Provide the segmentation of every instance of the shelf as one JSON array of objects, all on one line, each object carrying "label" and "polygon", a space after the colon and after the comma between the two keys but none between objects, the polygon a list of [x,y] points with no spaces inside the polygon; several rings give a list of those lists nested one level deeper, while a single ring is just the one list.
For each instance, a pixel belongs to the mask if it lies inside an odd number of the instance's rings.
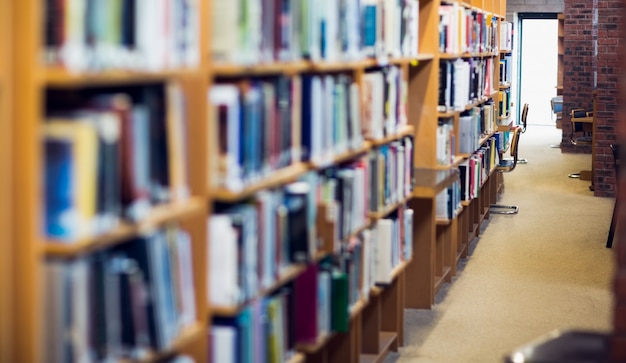
[{"label": "shelf", "polygon": [[[274,284],[266,288],[262,288],[258,294],[250,300],[260,297],[267,296],[288,282],[292,280],[302,273],[306,269],[306,265],[294,265],[287,268],[281,275]],[[250,303],[248,301],[236,306],[210,306],[211,316],[224,317],[235,317]]]},{"label": "shelf", "polygon": [[61,67],[53,66],[42,68],[41,77],[41,82],[48,86],[67,87],[97,87],[105,85],[116,85],[142,83],[159,82],[165,81],[171,79],[178,79],[195,76],[203,76],[201,72],[195,69],[185,70],[177,70],[154,72],[147,72],[119,70],[115,70],[96,72],[87,72],[73,73]]},{"label": "shelf", "polygon": [[395,266],[391,273],[391,279],[394,280],[406,269],[411,260],[401,261],[396,267]]},{"label": "shelf", "polygon": [[222,64],[216,63],[212,69],[214,76],[218,78],[221,77],[254,76],[285,74],[301,73],[310,69],[310,62],[306,61],[296,61],[292,62],[280,62],[264,64],[248,65]]},{"label": "shelf", "polygon": [[166,358],[179,351],[190,344],[199,339],[205,339],[205,326],[201,323],[196,323],[186,328],[185,328],[178,338],[173,343],[168,349],[157,352],[148,352],[145,356],[138,359],[122,359],[117,362],[119,363],[155,363],[161,361]]},{"label": "shelf", "polygon": [[365,140],[361,148],[355,150],[351,150],[335,155],[328,157],[327,160],[317,161],[313,161],[309,163],[310,169],[317,170],[322,170],[329,167],[342,163],[346,161],[354,159],[362,155],[367,153],[371,148],[371,143]]},{"label": "shelf", "polygon": [[365,224],[361,226],[352,232],[346,237],[343,240],[343,242],[346,242],[351,238],[358,235],[364,231],[371,227],[372,223],[376,220],[373,218],[367,218]]},{"label": "shelf", "polygon": [[289,359],[284,363],[305,363],[306,361],[306,357],[305,355],[300,353],[296,353]]},{"label": "shelf", "polygon": [[441,275],[436,275],[434,281],[434,289],[436,293],[442,286],[445,281],[449,275],[451,271],[451,267],[449,266],[445,266],[444,265],[443,270]]},{"label": "shelf", "polygon": [[79,239],[74,242],[57,241],[51,240],[45,242],[42,248],[43,254],[49,257],[70,258],[89,253],[101,249],[107,248],[125,242],[131,238],[153,230],[165,223],[183,219],[195,215],[206,214],[206,204],[202,198],[192,198],[185,202],[174,203],[159,205],[153,208],[146,217],[137,223],[132,223],[124,222],[117,228],[107,233],[97,236]]},{"label": "shelf", "polygon": [[349,307],[350,319],[352,319],[358,316],[368,304],[368,301],[367,301],[362,298],[355,303],[351,306]]},{"label": "shelf", "polygon": [[390,204],[390,205],[384,207],[382,211],[378,212],[370,212],[369,214],[371,219],[376,220],[385,218],[387,216],[399,208],[403,205],[407,203],[411,196],[407,196],[409,197],[405,197],[402,201]]},{"label": "shelf", "polygon": [[303,353],[308,354],[315,354],[324,347],[327,343],[336,333],[332,332],[327,334],[320,336],[315,343],[300,343],[296,344],[296,350]]},{"label": "shelf", "polygon": [[413,195],[414,197],[423,198],[431,198],[436,197],[439,192],[446,188],[459,178],[459,174],[453,169],[441,170],[431,169],[415,168],[415,183]]},{"label": "shelf", "polygon": [[256,193],[264,189],[274,188],[295,180],[299,177],[305,174],[308,170],[307,164],[303,163],[297,163],[282,169],[277,170],[272,172],[270,176],[258,182],[246,187],[241,191],[234,191],[223,188],[214,188],[210,194],[215,201],[224,202],[236,202],[251,197]]},{"label": "shelf", "polygon": [[359,363],[380,363],[384,362],[385,358],[389,352],[392,346],[397,339],[397,334],[393,332],[381,332],[379,342],[379,354],[361,354],[360,356]]},{"label": "shelf", "polygon": [[215,77],[240,77],[306,73],[313,72],[318,72],[322,73],[329,72],[348,71],[352,70],[379,67],[390,65],[402,65],[406,64],[416,66],[420,61],[434,59],[435,54],[420,54],[415,57],[392,57],[390,58],[382,57],[375,59],[367,58],[359,60],[316,61],[304,60],[297,60],[289,62],[278,62],[243,65],[217,63],[213,65],[212,71]]},{"label": "shelf", "polygon": [[407,125],[395,134],[387,136],[385,138],[378,140],[370,140],[373,146],[379,146],[384,145],[389,143],[403,138],[407,136],[411,136],[414,135],[414,127],[409,125]]}]

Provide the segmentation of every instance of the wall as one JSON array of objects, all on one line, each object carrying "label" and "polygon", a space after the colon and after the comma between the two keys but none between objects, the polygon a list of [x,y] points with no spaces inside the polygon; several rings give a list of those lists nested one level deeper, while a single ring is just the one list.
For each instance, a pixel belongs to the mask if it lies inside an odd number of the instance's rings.
[{"label": "wall", "polygon": [[[621,208],[618,216],[617,223],[618,229],[613,246],[616,254],[616,272],[614,281],[615,291],[614,297],[615,301],[614,324],[614,331],[612,348],[613,362],[626,362],[626,231],[623,230],[626,225],[626,208]],[[620,101],[617,103],[619,111],[618,120],[616,127],[618,138],[623,144],[626,139],[626,77],[623,72],[624,66],[616,68],[620,75],[618,78],[618,84],[620,95]],[[626,206],[626,168],[622,167],[619,182],[618,195],[617,197],[619,205]],[[618,50],[619,58],[623,60],[626,55],[625,43],[626,39],[626,31],[623,26],[619,31],[620,33],[620,40]],[[622,22],[626,14],[626,0],[619,1],[609,1],[613,3],[621,3],[621,11],[614,11],[612,15],[618,15]],[[626,148],[622,148],[621,159],[626,158]]]},{"label": "wall", "polygon": [[597,78],[597,96],[594,158],[593,162],[594,170],[594,184],[596,196],[615,196],[615,190],[616,180],[612,153],[609,145],[615,142],[619,115],[619,107],[618,70],[624,58],[619,52],[618,48],[624,44],[624,40],[621,35],[620,26],[626,19],[623,14],[622,0],[599,0],[598,5],[598,14],[597,29],[598,33]]},{"label": "wall", "polygon": [[589,111],[593,111],[594,69],[594,9],[594,1],[586,0],[565,0],[564,13],[564,45],[565,49],[563,63],[563,114],[561,151],[567,153],[591,153],[591,147],[575,146],[571,143],[572,126],[569,111],[575,108],[582,108]]},{"label": "wall", "polygon": [[507,20],[512,21],[514,13],[527,12],[544,12],[563,13],[564,9],[564,0],[507,0],[506,11],[507,9]]}]

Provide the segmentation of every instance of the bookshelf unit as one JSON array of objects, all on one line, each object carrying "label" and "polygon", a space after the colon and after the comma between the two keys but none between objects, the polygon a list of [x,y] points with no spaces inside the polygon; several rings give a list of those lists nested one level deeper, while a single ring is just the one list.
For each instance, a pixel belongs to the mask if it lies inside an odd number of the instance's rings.
[{"label": "bookshelf unit", "polygon": [[[461,115],[477,107],[488,104],[489,99],[493,100],[493,113],[498,114],[500,52],[494,48],[473,50],[469,52],[443,51],[439,48],[440,33],[437,27],[431,25],[420,30],[421,51],[436,54],[433,59],[413,69],[409,80],[410,98],[415,101],[409,104],[409,117],[416,130],[416,144],[421,146],[416,149],[415,161],[416,171],[416,191],[409,205],[417,212],[414,229],[416,255],[412,264],[408,266],[407,275],[415,288],[407,290],[405,304],[407,308],[431,308],[434,303],[436,294],[444,283],[452,281],[459,260],[467,256],[469,244],[479,233],[482,222],[489,217],[489,205],[497,199],[496,185],[499,175],[493,173],[493,166],[486,172],[476,197],[456,205],[451,217],[443,218],[438,216],[437,199],[450,188],[456,188],[460,180],[459,167],[466,162],[474,152],[459,152],[461,135],[460,126]],[[459,59],[471,64],[485,62],[483,70],[492,75],[491,85],[484,87],[484,93],[463,104],[442,109],[438,94],[432,90],[442,90],[439,77],[446,63],[455,64]],[[478,11],[497,23],[498,30],[506,12],[506,1],[492,1],[451,2],[445,1],[420,1],[423,24],[439,24],[440,8],[451,3],[454,11]],[[451,132],[452,136],[449,140],[451,151],[443,165],[438,154],[438,122],[448,124],[445,133]],[[508,125],[498,126],[495,119],[493,129],[482,134],[477,142],[477,146],[487,145],[494,134],[508,130]],[[495,34],[495,41],[499,42],[499,34]]]},{"label": "bookshelf unit", "polygon": [[[19,20],[12,24],[12,34],[20,34],[11,49],[13,65],[13,100],[12,119],[20,121],[13,124],[14,201],[13,205],[15,262],[14,267],[14,348],[12,361],[34,362],[64,360],[52,343],[45,344],[54,334],[45,331],[59,323],[50,320],[55,302],[53,283],[66,284],[65,280],[50,280],[66,274],[74,281],[84,279],[85,273],[96,279],[94,260],[101,256],[108,269],[125,260],[119,254],[130,253],[134,245],[157,251],[156,242],[149,244],[147,235],[177,246],[158,244],[163,257],[174,263],[172,248],[176,248],[177,257],[182,256],[182,233],[170,236],[152,234],[174,224],[188,235],[187,267],[160,268],[157,273],[186,273],[185,282],[193,280],[193,294],[185,297],[185,303],[196,306],[185,311],[194,315],[172,333],[159,337],[160,348],[145,343],[132,361],[142,362],[161,362],[177,355],[188,355],[198,362],[207,360],[206,330],[208,318],[206,306],[206,272],[205,268],[207,199],[205,173],[192,168],[186,176],[190,197],[174,195],[175,170],[183,163],[190,165],[206,164],[199,149],[206,146],[205,132],[201,132],[207,105],[204,99],[192,96],[202,93],[206,87],[208,65],[205,57],[194,65],[148,70],[128,70],[112,65],[110,69],[74,68],[49,63],[44,55],[44,43],[49,45],[51,35],[45,24],[65,18],[51,16],[53,3],[39,0],[11,2],[13,7],[8,16]],[[52,108],[63,107],[69,118],[76,109],[86,106],[60,105],[65,98],[85,103],[102,94],[123,95],[113,100],[126,99],[125,95],[135,92],[163,92],[171,84],[177,84],[185,95],[187,135],[182,135],[189,143],[188,157],[174,159],[175,146],[168,148],[169,157],[161,163],[176,160],[166,186],[171,195],[168,201],[155,202],[132,217],[132,221],[126,218],[97,234],[87,233],[69,242],[58,242],[45,234],[43,213],[46,204],[43,196],[46,184],[44,166],[48,166],[47,140],[42,137],[50,121]],[[123,274],[133,281],[133,289],[146,282],[148,270],[104,273],[110,283],[122,283]],[[107,314],[123,314],[121,300],[113,298],[106,300]],[[73,354],[79,354],[85,343],[79,329],[77,336],[72,337]],[[73,12],[79,28],[65,29],[67,37],[83,30],[80,25],[86,15]],[[119,361],[132,360],[124,353],[106,350],[103,354]],[[198,28],[200,52],[206,53],[206,31]],[[120,120],[126,114],[104,111],[110,120]],[[131,159],[127,157],[108,164],[115,168]],[[198,14],[207,13],[205,2],[198,2]],[[74,304],[85,304],[85,297],[72,297]],[[121,292],[109,285],[98,292]],[[177,116],[168,114],[173,125],[182,122]],[[165,277],[153,275],[151,288],[159,284],[156,279]],[[109,345],[122,337],[105,337]],[[133,321],[135,332],[140,330],[140,322]],[[166,299],[173,299],[175,292],[166,292]],[[96,303],[95,299],[87,303],[88,310]],[[113,184],[122,183],[120,179],[108,179]],[[58,335],[63,336],[64,327],[59,325]],[[66,24],[55,23],[58,32]],[[83,175],[89,169],[82,169],[74,175]],[[150,303],[157,301],[150,290]],[[112,330],[121,320],[111,322]],[[138,299],[132,307],[142,306]],[[81,285],[70,285],[74,291]],[[102,135],[117,137],[115,133]],[[105,152],[96,153],[98,159]],[[172,113],[175,107],[166,107]],[[82,265],[82,271],[73,267]],[[72,3],[86,5],[81,1]],[[69,62],[71,56],[62,60]]]},{"label": "bookshelf unit", "polygon": [[[454,216],[445,220],[437,217],[437,197],[460,182],[459,166],[473,154],[456,154],[450,165],[438,166],[436,138],[439,118],[450,119],[456,151],[459,146],[461,113],[471,111],[498,95],[490,90],[459,110],[438,110],[440,62],[468,61],[485,62],[484,70],[498,79],[497,52],[493,50],[445,53],[439,51],[439,17],[442,4],[455,4],[460,9],[476,11],[499,23],[505,15],[506,0],[474,0],[467,2],[419,0],[418,53],[310,60],[299,56],[284,60],[220,61],[214,56],[228,35],[213,15],[233,15],[223,8],[236,2],[215,0],[184,2],[196,7],[197,23],[187,22],[198,61],[173,60],[172,65],[149,66],[126,69],[104,56],[104,69],[91,69],[93,65],[61,52],[49,52],[50,34],[63,27],[51,24],[51,0],[0,1],[0,30],[0,53],[12,55],[0,59],[0,112],[2,147],[0,169],[10,177],[2,181],[0,193],[11,208],[2,208],[1,229],[0,292],[14,297],[0,301],[0,360],[34,363],[52,355],[49,348],[51,308],[66,301],[54,288],[55,276],[71,275],[72,284],[87,281],[74,270],[81,271],[81,262],[101,257],[114,268],[118,257],[132,255],[129,246],[173,237],[152,234],[176,225],[190,240],[189,265],[178,260],[180,284],[192,281],[193,298],[167,295],[177,287],[167,285],[166,301],[193,305],[193,317],[160,344],[132,357],[113,351],[116,362],[171,362],[169,358],[185,355],[197,362],[209,362],[216,352],[222,353],[224,340],[212,341],[212,335],[222,327],[231,328],[221,338],[243,333],[241,320],[266,304],[293,304],[279,299],[298,292],[298,284],[323,269],[336,272],[338,262],[359,264],[345,278],[373,274],[372,260],[354,251],[355,246],[373,245],[375,238],[364,237],[384,228],[412,236],[408,243],[397,236],[392,242],[400,252],[387,274],[354,283],[359,293],[350,297],[347,325],[339,330],[330,329],[309,340],[296,341],[295,335],[286,337],[291,349],[284,357],[286,362],[381,362],[389,351],[397,351],[404,343],[404,308],[431,308],[436,292],[456,274],[457,261],[467,255],[469,243],[478,231],[499,191],[491,169],[486,175],[476,198],[458,205]],[[167,186],[170,196],[149,206],[102,233],[80,235],[67,244],[43,234],[47,167],[50,163],[45,135],[53,117],[86,117],[75,112],[104,94],[118,95],[112,101],[131,100],[132,105],[153,107],[154,119],[174,120],[170,128],[156,136],[168,138],[167,155],[160,162],[168,165]],[[213,303],[215,282],[227,276],[212,270],[213,247],[233,236],[232,219],[226,234],[217,234],[210,223],[233,211],[228,208],[254,205],[259,209],[290,192],[297,196],[303,181],[323,195],[329,179],[376,170],[375,160],[396,157],[411,171],[403,174],[397,166],[395,178],[412,180],[399,186],[398,195],[375,206],[356,204],[368,212],[362,215],[338,218],[336,199],[307,193],[307,204],[318,213],[305,225],[315,232],[302,261],[296,259],[278,267],[260,259],[269,248],[265,245],[243,255],[258,261],[243,260],[241,265],[277,269],[266,282],[262,271],[245,282],[246,294],[226,303]],[[352,84],[360,91],[352,109],[337,107],[338,121],[346,123],[351,111],[363,117],[376,102],[368,102],[363,95],[375,77],[394,77],[396,99],[399,105],[394,126],[379,134],[345,139],[343,125],[332,124],[323,137],[310,142],[309,157],[302,157],[304,129],[302,96],[310,81],[336,85],[349,105]],[[289,125],[266,124],[260,130],[251,122],[230,133],[239,137],[236,149],[242,155],[233,180],[229,163],[218,146],[228,140],[220,118],[223,104],[212,97],[212,90],[234,86],[241,109],[241,120],[255,120],[258,115],[289,111]],[[291,103],[286,110],[253,103],[259,94],[270,100],[281,93],[287,81]],[[280,151],[262,149],[249,134],[265,138]],[[282,209],[270,212],[278,226],[287,223]],[[259,167],[259,154],[277,153],[275,160]],[[254,29],[234,40],[254,43]],[[175,194],[177,183],[188,186],[188,197]],[[360,1],[365,6],[391,4],[395,1]],[[478,139],[478,145],[488,144],[494,131]],[[310,301],[320,293],[304,285]],[[345,231],[343,218],[359,220]],[[307,109],[310,115],[326,108],[314,106]],[[286,144],[277,145],[289,126]],[[289,161],[281,160],[283,151],[290,151]],[[380,198],[381,190],[362,199]],[[66,66],[49,61],[60,56]],[[378,106],[389,114],[383,98]],[[253,4],[269,4],[275,1],[259,0]],[[133,138],[132,146],[139,148],[140,142]],[[261,134],[265,129],[283,131]],[[89,0],[72,0],[75,5]]]}]

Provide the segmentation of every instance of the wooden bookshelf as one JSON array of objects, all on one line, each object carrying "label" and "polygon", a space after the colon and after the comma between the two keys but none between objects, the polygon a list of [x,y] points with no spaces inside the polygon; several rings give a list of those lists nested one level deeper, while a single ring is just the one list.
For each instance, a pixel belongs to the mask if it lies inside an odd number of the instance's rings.
[{"label": "wooden bookshelf", "polygon": [[[150,352],[137,362],[156,362],[178,354],[188,355],[198,362],[207,361],[208,350],[206,345],[207,311],[204,305],[206,301],[206,230],[207,202],[205,172],[190,172],[187,178],[192,197],[188,201],[154,208],[148,216],[137,224],[124,223],[118,228],[102,236],[84,239],[65,245],[50,243],[41,233],[43,202],[42,198],[44,157],[40,134],[46,115],[46,93],[50,90],[93,90],[166,83],[172,81],[180,83],[186,94],[204,93],[206,89],[206,62],[202,61],[192,69],[178,68],[157,72],[115,70],[71,72],[61,67],[44,65],[42,61],[44,43],[45,5],[41,0],[11,2],[12,9],[0,8],[0,16],[19,20],[10,25],[9,34],[14,34],[14,42],[8,52],[14,65],[12,75],[13,123],[12,138],[17,141],[11,146],[14,164],[12,181],[15,198],[12,211],[14,229],[13,244],[15,255],[14,276],[18,276],[14,291],[15,301],[20,301],[12,309],[16,322],[13,327],[13,347],[12,358],[5,361],[34,362],[47,361],[43,346],[45,321],[44,310],[47,304],[45,293],[44,265],[49,257],[75,259],[98,250],[105,250],[128,238],[170,222],[179,222],[190,235],[191,240],[196,321],[183,328],[166,350]],[[190,115],[186,120],[189,134],[185,136],[192,145],[206,145],[206,132],[198,132],[206,114],[205,98],[188,98],[185,106]],[[207,14],[206,2],[199,2],[199,13]],[[199,41],[201,53],[206,54],[206,42]],[[189,152],[193,156],[184,159],[191,164],[197,154]],[[1,19],[1,25],[7,24],[7,19]]]},{"label": "wooden bookshelf", "polygon": [[[389,351],[397,351],[404,343],[404,308],[431,308],[436,292],[454,276],[459,259],[466,256],[468,241],[488,214],[488,203],[498,185],[491,176],[485,183],[484,196],[463,205],[458,217],[443,223],[436,218],[436,197],[459,180],[458,164],[470,155],[456,155],[452,166],[440,169],[436,162],[436,135],[438,117],[454,118],[456,137],[460,111],[438,112],[438,96],[440,61],[473,58],[498,60],[498,52],[444,54],[439,51],[439,11],[444,0],[419,0],[419,53],[413,56],[380,56],[369,58],[331,61],[300,59],[289,61],[242,64],[216,62],[212,53],[212,44],[223,34],[213,34],[213,1],[197,1],[199,62],[193,66],[167,67],[157,71],[117,69],[73,71],[58,65],[47,65],[43,62],[46,39],[46,0],[0,0],[0,56],[0,89],[0,171],[4,177],[0,183],[0,295],[13,297],[0,299],[0,362],[38,363],[46,360],[44,344],[46,297],[45,267],[48,261],[76,261],[93,254],[122,246],[128,240],[165,225],[177,223],[191,236],[195,320],[163,350],[150,352],[134,361],[155,363],[175,355],[188,355],[196,362],[211,362],[210,334],[214,318],[236,318],[249,304],[249,300],[237,306],[212,306],[209,297],[210,266],[207,258],[211,245],[207,222],[220,204],[237,204],[254,198],[258,192],[280,188],[312,173],[360,159],[383,146],[393,144],[406,137],[412,137],[414,178],[413,191],[408,197],[369,215],[351,236],[357,236],[404,205],[413,210],[413,257],[393,269],[391,283],[374,288],[370,294],[350,306],[348,331],[321,336],[314,344],[297,344],[289,363],[315,362],[330,363],[382,362]],[[136,223],[124,222],[108,233],[65,243],[49,240],[42,232],[44,204],[43,200],[45,155],[41,135],[48,111],[47,98],[51,91],[80,93],[96,92],[102,89],[124,89],[178,83],[185,96],[184,160],[190,197],[187,201],[156,206]],[[365,140],[360,148],[346,151],[318,162],[297,161],[273,171],[237,190],[213,186],[214,141],[220,138],[215,134],[213,110],[206,92],[219,83],[242,83],[252,79],[293,78],[310,75],[347,75],[362,88],[366,74],[391,66],[401,68],[406,85],[406,111],[408,123],[396,133],[377,140]],[[496,15],[500,22],[506,12],[505,0],[470,0],[456,3],[462,7]],[[266,297],[305,272],[305,265],[293,265],[274,284],[261,289],[254,299]],[[466,106],[466,110],[480,105],[498,94],[492,93]],[[328,252],[318,252],[312,263],[318,263]]]}]

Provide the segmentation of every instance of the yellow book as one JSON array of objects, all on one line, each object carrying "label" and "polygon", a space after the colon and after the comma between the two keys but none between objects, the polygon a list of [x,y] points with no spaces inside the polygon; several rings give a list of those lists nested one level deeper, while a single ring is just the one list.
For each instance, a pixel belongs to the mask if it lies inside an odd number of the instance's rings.
[{"label": "yellow book", "polygon": [[72,153],[71,157],[73,166],[72,184],[74,188],[72,192],[74,205],[72,213],[68,217],[73,225],[74,237],[79,238],[87,236],[93,233],[96,227],[97,203],[97,190],[98,144],[98,132],[96,126],[92,123],[66,119],[49,119],[44,125],[44,134],[47,139],[53,139],[67,142],[72,145]]}]

